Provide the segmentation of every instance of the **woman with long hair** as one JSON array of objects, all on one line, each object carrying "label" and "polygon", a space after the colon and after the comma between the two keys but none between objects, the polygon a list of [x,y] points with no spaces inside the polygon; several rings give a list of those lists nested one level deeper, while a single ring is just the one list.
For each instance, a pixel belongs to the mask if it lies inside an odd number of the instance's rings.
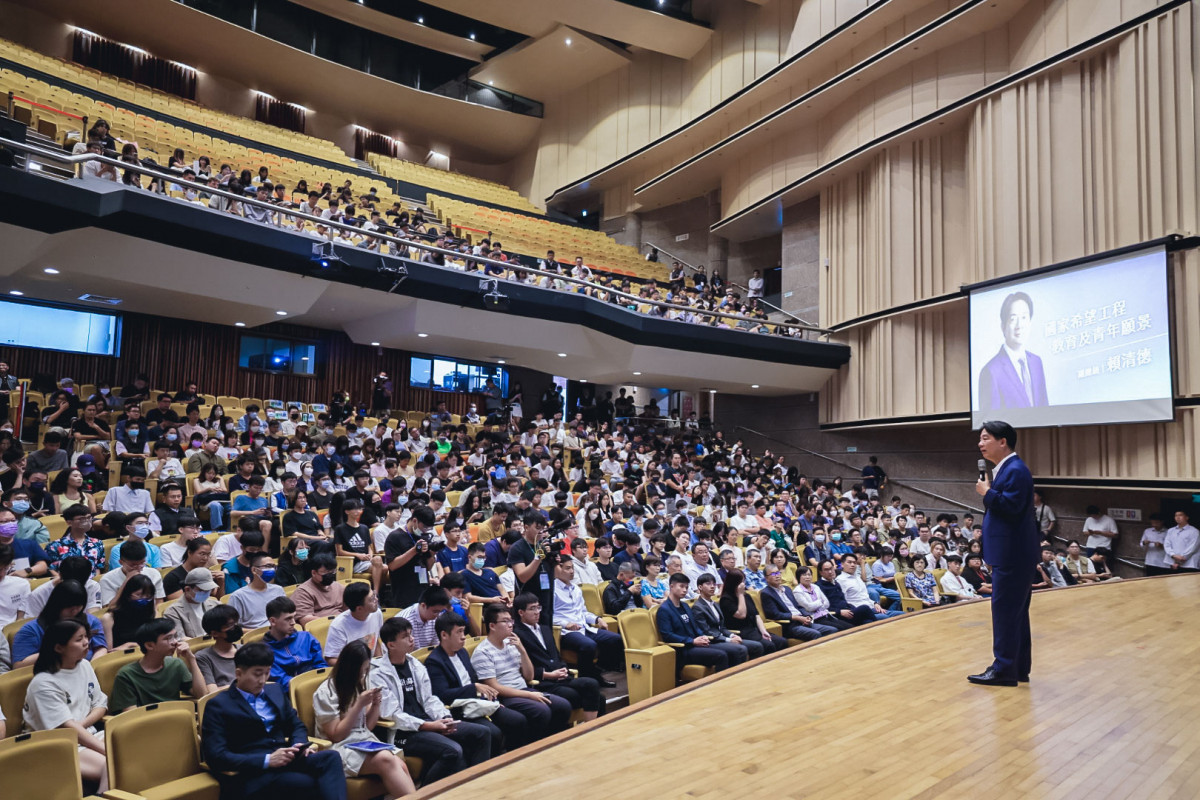
[{"label": "woman with long hair", "polygon": [[768,654],[786,648],[787,640],[781,636],[770,634],[752,598],[747,598],[744,574],[741,570],[735,569],[727,572],[722,587],[719,602],[719,606],[731,629],[735,630],[744,641],[759,643],[762,648],[753,648],[750,654]]},{"label": "woman with long hair", "polygon": [[85,505],[92,514],[96,514],[96,506],[93,496],[83,491],[84,478],[82,472],[75,467],[61,470],[49,487],[54,501],[57,514],[62,514],[64,510],[70,506],[78,504]]},{"label": "woman with long hair", "polygon": [[137,574],[129,577],[114,598],[107,611],[101,618],[108,650],[122,649],[127,645],[135,645],[135,634],[141,625],[155,618],[155,589],[151,580],[145,575]]},{"label": "woman with long hair", "polygon": [[398,797],[415,792],[415,786],[404,761],[393,748],[365,751],[354,746],[364,742],[363,747],[377,747],[383,743],[371,732],[378,722],[382,695],[382,688],[368,688],[367,677],[371,662],[370,648],[360,639],[343,648],[329,676],[316,690],[313,699],[317,735],[332,742],[332,749],[341,756],[346,776],[375,775],[380,777],[388,794]]},{"label": "woman with long hair", "polygon": [[34,674],[26,693],[23,717],[26,732],[62,728],[73,730],[77,735],[80,770],[83,780],[99,784],[98,793],[107,791],[105,743],[95,726],[107,712],[108,699],[101,689],[96,673],[87,659],[89,648],[89,632],[86,625],[73,617],[56,621],[42,639],[33,669]]},{"label": "woman with long hair", "polygon": [[77,580],[63,579],[51,592],[46,604],[35,620],[26,624],[19,629],[12,641],[12,663],[14,669],[31,665],[35,662],[46,633],[55,623],[63,619],[73,619],[88,628],[90,635],[88,658],[93,658],[108,652],[103,627],[100,621],[84,611],[88,600],[88,593]]},{"label": "woman with long hair", "polygon": [[193,508],[198,511],[207,508],[209,516],[209,529],[215,531],[224,529],[225,508],[222,503],[227,503],[230,499],[230,495],[223,480],[219,474],[214,463],[210,462],[203,465],[198,475],[193,480]]}]

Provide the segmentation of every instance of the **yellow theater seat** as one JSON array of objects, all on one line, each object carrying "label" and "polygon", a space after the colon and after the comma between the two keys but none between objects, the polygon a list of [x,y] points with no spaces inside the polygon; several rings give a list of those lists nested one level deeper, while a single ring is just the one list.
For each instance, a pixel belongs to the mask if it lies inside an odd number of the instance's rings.
[{"label": "yellow theater seat", "polygon": [[[220,800],[220,785],[216,779],[201,767],[194,704],[185,700],[132,708],[108,720],[106,727],[106,757],[110,789],[126,792],[152,800]],[[171,757],[153,757],[154,753],[167,754]]]}]

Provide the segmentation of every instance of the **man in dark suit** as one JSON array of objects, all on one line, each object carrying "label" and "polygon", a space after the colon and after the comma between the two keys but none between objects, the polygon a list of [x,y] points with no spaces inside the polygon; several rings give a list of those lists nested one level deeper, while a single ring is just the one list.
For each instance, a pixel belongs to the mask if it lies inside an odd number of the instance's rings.
[{"label": "man in dark suit", "polygon": [[978,402],[979,408],[986,411],[1008,408],[1029,408],[1049,405],[1042,359],[1024,349],[1032,323],[1033,306],[1031,298],[1024,292],[1014,292],[1006,297],[1001,308],[1001,326],[1005,342],[997,354],[984,365],[979,377]]},{"label": "man in dark suit", "polygon": [[721,671],[729,667],[732,659],[742,656],[744,661],[745,648],[735,648],[728,643],[715,642],[703,633],[690,607],[682,601],[688,591],[691,580],[686,574],[680,572],[672,575],[669,582],[666,601],[660,604],[656,612],[656,621],[660,639],[670,645],[681,645],[675,648],[676,672],[680,672],[685,665],[698,664]]},{"label": "man in dark suit", "polygon": [[[241,648],[235,656],[235,682],[227,690],[212,697],[206,705],[202,725],[202,744],[205,761],[221,780],[223,800],[251,797],[290,800],[301,797],[325,800],[346,800],[347,788],[341,757],[334,751],[313,752],[307,748],[308,732],[291,704],[287,694],[278,684],[267,683],[274,660],[272,649],[261,643],[252,643]],[[220,773],[232,771],[237,774],[228,777]]]},{"label": "man in dark suit", "polygon": [[[789,589],[782,582],[782,575],[779,567],[772,564],[766,568],[767,586],[760,591],[760,597],[764,619],[780,623],[786,638],[810,641],[818,638],[825,632],[835,632],[830,628],[824,626],[818,628],[813,625],[813,620],[800,609]],[[834,600],[830,599],[832,612],[837,613],[832,604]]]},{"label": "man in dark suit", "polygon": [[1017,439],[1016,431],[1006,421],[983,422],[978,448],[984,458],[995,465],[991,483],[984,477],[977,482],[977,492],[982,495],[986,511],[982,528],[983,557],[992,569],[993,664],[981,674],[968,676],[972,683],[1000,686],[1013,686],[1028,681],[1031,667],[1031,641],[1029,613],[1035,569],[1039,556],[1040,536],[1033,508],[1034,483],[1030,471],[1014,451]]},{"label": "man in dark suit", "polygon": [[514,626],[515,632],[522,642],[534,668],[534,680],[538,681],[537,690],[543,693],[556,695],[570,702],[573,709],[583,709],[586,721],[594,720],[602,711],[606,701],[601,695],[599,683],[592,677],[572,677],[566,664],[562,659],[555,641],[552,627],[540,622],[541,607],[539,598],[531,593],[522,593],[513,600],[513,610],[519,620]]},{"label": "man in dark suit", "polygon": [[[429,676],[433,693],[449,708],[456,700],[473,699],[497,700],[498,692],[480,680],[465,649],[466,633],[466,620],[460,615],[447,611],[437,618],[435,630],[439,638],[439,645],[431,650],[424,664]],[[502,706],[490,716],[490,722],[500,729],[504,736],[504,744],[507,749],[514,749],[529,742],[528,726],[524,715]],[[503,751],[493,741],[493,756]]]}]

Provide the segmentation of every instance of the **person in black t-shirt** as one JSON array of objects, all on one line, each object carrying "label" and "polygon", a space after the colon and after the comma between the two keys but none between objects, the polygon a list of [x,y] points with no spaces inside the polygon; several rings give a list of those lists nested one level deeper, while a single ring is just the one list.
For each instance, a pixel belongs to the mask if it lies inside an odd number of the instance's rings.
[{"label": "person in black t-shirt", "polygon": [[382,558],[374,552],[372,540],[368,527],[361,523],[363,505],[360,500],[350,499],[343,504],[345,519],[343,523],[334,528],[334,541],[336,553],[339,557],[350,556],[355,559],[353,570],[355,574],[370,572],[374,589],[378,592],[381,587],[383,564]]},{"label": "person in black t-shirt", "polygon": [[545,534],[546,520],[535,510],[531,509],[524,519],[524,528],[521,539],[514,543],[508,550],[507,565],[514,573],[517,594],[530,593],[538,597],[542,607],[541,620],[544,624],[553,624],[553,601],[552,578],[543,565],[548,554],[544,549],[547,538]]},{"label": "person in black t-shirt", "polygon": [[688,482],[687,470],[682,465],[682,455],[677,452],[671,455],[669,467],[663,473],[662,485],[663,489],[663,496],[668,499],[673,498],[683,493]]},{"label": "person in black t-shirt", "polygon": [[407,528],[391,532],[385,541],[385,560],[389,569],[392,593],[391,606],[404,608],[416,602],[429,583],[428,572],[432,559],[429,546],[435,523],[435,513],[426,506],[419,506],[413,510]]}]

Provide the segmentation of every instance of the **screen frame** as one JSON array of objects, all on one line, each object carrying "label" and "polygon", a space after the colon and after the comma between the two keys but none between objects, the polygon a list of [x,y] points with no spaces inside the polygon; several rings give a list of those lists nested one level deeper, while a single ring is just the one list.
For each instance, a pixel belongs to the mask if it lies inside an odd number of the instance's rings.
[{"label": "screen frame", "polygon": [[45,308],[110,317],[115,320],[113,332],[113,350],[111,354],[86,352],[81,350],[64,349],[37,345],[31,345],[0,343],[0,347],[9,347],[25,350],[37,350],[64,353],[89,357],[120,359],[122,350],[124,314],[91,307],[68,303],[63,303],[19,296],[5,295],[2,299],[7,303],[41,307]]},{"label": "screen frame", "polygon": [[[1164,237],[1093,254],[963,286],[959,290],[967,300],[967,330],[968,380],[972,387],[969,391],[967,416],[973,430],[976,398],[972,382],[976,372],[971,343],[971,296],[976,293],[1047,276],[1054,273],[1089,267],[1107,261],[1163,249],[1165,276],[1168,344],[1171,360],[1170,370],[1171,386],[1170,396],[1172,412],[1171,417],[1143,421],[1081,422],[1077,425],[1104,425],[1155,424],[1175,421],[1178,404],[1176,365],[1177,357],[1173,275],[1171,257],[1175,251],[1200,245],[1200,238],[1172,234]],[[1076,426],[1064,423],[1042,425],[1023,425],[1018,428],[1059,428]]]}]

